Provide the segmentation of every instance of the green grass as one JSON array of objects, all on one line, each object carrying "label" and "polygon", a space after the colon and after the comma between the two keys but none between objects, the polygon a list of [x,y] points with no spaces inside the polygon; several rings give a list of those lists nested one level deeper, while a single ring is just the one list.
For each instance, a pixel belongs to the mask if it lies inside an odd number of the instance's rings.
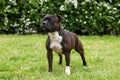
[{"label": "green grass", "polygon": [[45,41],[47,37],[47,35],[25,35],[27,36],[21,35],[0,35],[0,80],[120,80],[120,37],[112,36],[101,36],[103,37],[97,36],[79,36],[79,37],[83,44],[85,49],[85,54],[88,65],[88,68],[83,67],[82,65],[82,61],[78,53],[73,50],[71,54],[71,75],[69,76],[64,73],[65,63],[65,58],[62,66],[58,65],[58,57],[56,53],[54,53],[53,71],[50,75],[47,71],[48,66],[47,62],[45,46]]}]

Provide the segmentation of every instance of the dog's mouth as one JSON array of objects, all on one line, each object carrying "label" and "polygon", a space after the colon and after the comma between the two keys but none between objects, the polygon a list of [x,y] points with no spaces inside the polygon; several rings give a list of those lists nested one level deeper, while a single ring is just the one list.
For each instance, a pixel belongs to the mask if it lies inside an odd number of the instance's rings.
[{"label": "dog's mouth", "polygon": [[47,25],[43,24],[42,23],[42,28],[45,32],[47,29]]},{"label": "dog's mouth", "polygon": [[42,26],[42,29],[47,32],[54,32],[54,30],[50,28],[48,28],[44,26]]},{"label": "dog's mouth", "polygon": [[43,27],[42,26],[42,30],[46,31],[47,30]]}]

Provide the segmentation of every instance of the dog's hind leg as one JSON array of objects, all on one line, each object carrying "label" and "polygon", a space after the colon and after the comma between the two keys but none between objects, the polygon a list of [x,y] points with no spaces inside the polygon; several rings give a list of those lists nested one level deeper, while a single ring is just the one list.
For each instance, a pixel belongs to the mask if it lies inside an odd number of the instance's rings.
[{"label": "dog's hind leg", "polygon": [[77,39],[76,41],[75,48],[75,49],[81,56],[83,63],[84,66],[87,66],[86,60],[85,59],[83,46],[81,42]]}]

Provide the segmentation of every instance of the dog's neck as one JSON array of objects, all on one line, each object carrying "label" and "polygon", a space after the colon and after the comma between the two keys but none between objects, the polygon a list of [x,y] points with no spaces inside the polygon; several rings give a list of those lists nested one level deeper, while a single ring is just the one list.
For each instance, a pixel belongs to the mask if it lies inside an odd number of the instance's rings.
[{"label": "dog's neck", "polygon": [[59,24],[58,23],[58,27],[57,31],[59,32],[59,31],[63,30],[63,27]]},{"label": "dog's neck", "polygon": [[59,23],[58,28],[57,30],[53,32],[50,32],[48,33],[50,37],[51,34],[51,36],[54,35],[59,35],[59,32],[64,29]]},{"label": "dog's neck", "polygon": [[50,32],[48,33],[50,37],[51,38],[55,38],[59,36],[59,35],[58,31],[54,31],[56,32]]}]

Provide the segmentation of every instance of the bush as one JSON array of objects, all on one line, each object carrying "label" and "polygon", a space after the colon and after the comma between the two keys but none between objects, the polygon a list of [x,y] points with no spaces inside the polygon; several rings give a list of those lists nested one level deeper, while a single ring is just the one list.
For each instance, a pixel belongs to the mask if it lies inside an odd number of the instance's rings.
[{"label": "bush", "polygon": [[64,0],[66,1],[58,0],[18,0],[20,1],[12,0],[1,0],[0,3],[1,3],[0,8],[1,8],[0,15],[0,32],[13,33],[23,34],[27,33],[38,32],[42,32],[41,25],[41,15],[46,14],[55,14],[62,15],[64,19],[62,22],[62,25],[69,30],[75,32],[79,34],[112,34],[117,35],[115,34],[120,34],[120,12],[119,7],[120,9],[120,4],[119,0],[113,0],[115,1],[109,0],[103,0],[99,1],[95,0],[72,0]]},{"label": "bush", "polygon": [[81,33],[84,34],[118,34],[120,31],[120,25],[119,21],[120,17],[120,10],[118,8],[120,7],[117,3],[115,4],[111,4],[107,2],[103,1],[104,2],[98,2],[94,0],[91,1],[87,0],[85,1],[83,1],[79,2],[78,6],[75,10],[74,6],[68,5],[67,6],[66,12],[67,12],[69,13],[65,13],[67,17],[65,23],[67,28],[75,32]]}]

